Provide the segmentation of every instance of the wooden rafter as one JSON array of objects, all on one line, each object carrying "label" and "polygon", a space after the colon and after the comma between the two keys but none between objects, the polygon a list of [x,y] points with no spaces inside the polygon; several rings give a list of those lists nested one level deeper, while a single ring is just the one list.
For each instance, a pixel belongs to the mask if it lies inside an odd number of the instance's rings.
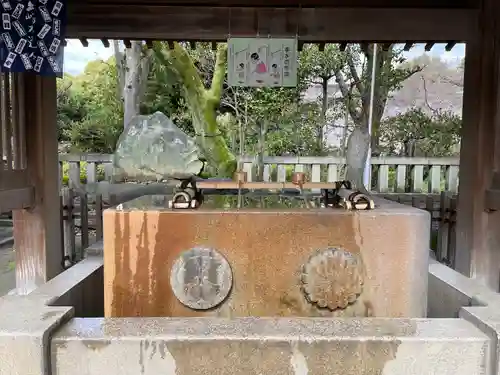
[{"label": "wooden rafter", "polygon": [[435,43],[433,42],[430,42],[426,43],[424,48],[426,52],[427,51],[431,51],[431,50],[433,47]]},{"label": "wooden rafter", "polygon": [[392,43],[384,43],[382,47],[383,51],[389,51],[391,49],[392,45]]},{"label": "wooden rafter", "polygon": [[410,51],[411,49],[414,45],[414,43],[412,42],[406,42],[404,47],[404,51]]},{"label": "wooden rafter", "polygon": [[110,47],[110,43],[108,39],[106,38],[101,38],[102,43],[104,46],[104,47],[108,48]]},{"label": "wooden rafter", "polygon": [[[338,43],[340,51],[344,52],[349,44],[361,44],[362,48],[366,50],[366,48],[370,42],[354,43],[349,43],[344,42]],[[452,50],[456,46],[457,42],[447,42],[444,49],[448,52]],[[409,52],[414,46],[415,48],[415,43],[411,42],[401,43],[404,44],[404,51]],[[424,47],[426,51],[430,51],[434,47],[436,43],[434,42],[426,42]],[[384,51],[388,51],[395,43],[383,43],[382,48]],[[122,42],[126,48],[131,48],[131,40],[125,38]],[[322,51],[325,49],[326,43],[307,43],[310,44],[317,44],[320,51]],[[189,48],[196,49],[196,41],[187,41]],[[148,48],[152,48],[153,40],[146,40],[142,42],[144,42]],[[211,42],[211,48],[215,51],[217,47],[217,42]],[[301,51],[305,43],[300,41],[299,42],[298,50]],[[170,47],[168,48],[173,48],[173,41],[168,41]],[[110,42],[106,40],[107,44]],[[86,45],[88,47],[88,41]]]},{"label": "wooden rafter", "polygon": [[448,42],[445,47],[445,50],[448,52],[452,50],[456,44],[456,42],[452,41],[453,42]]},{"label": "wooden rafter", "polygon": [[384,42],[405,42],[409,40],[419,43],[430,41],[437,42],[465,42],[474,34],[477,23],[477,11],[473,9],[424,9],[318,8],[299,8],[207,7],[202,11],[193,7],[148,5],[145,12],[145,6],[135,5],[111,5],[107,3],[82,4],[74,1],[69,9],[67,32],[68,38],[146,39],[202,41],[218,41],[227,39],[228,35],[239,36],[271,35],[277,37],[296,37],[307,42],[340,42],[344,41],[359,42],[363,41]]},{"label": "wooden rafter", "polygon": [[[364,7],[379,8],[385,8],[389,7],[400,8],[460,8],[458,9],[471,8],[473,9],[479,7],[479,2],[475,0],[148,0],[148,5],[177,6],[189,6],[196,7],[196,11],[202,11],[207,7],[222,7],[230,6],[243,7],[247,6],[260,7],[301,7],[306,8],[329,7],[345,7],[360,8]],[[106,0],[99,3],[103,3],[117,5],[139,5],[144,2],[138,0]],[[95,0],[79,0],[78,3],[95,3]]]}]

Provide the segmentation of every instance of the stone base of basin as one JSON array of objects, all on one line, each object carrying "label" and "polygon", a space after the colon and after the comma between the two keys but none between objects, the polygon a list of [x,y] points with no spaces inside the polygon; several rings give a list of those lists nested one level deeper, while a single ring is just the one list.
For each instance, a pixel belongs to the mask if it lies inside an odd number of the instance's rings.
[{"label": "stone base of basin", "polygon": [[145,196],[104,212],[104,239],[105,317],[181,317],[200,316],[233,317],[257,316],[346,317],[425,317],[427,310],[427,274],[430,219],[428,213],[414,208],[382,200],[377,201],[377,209],[370,211],[345,211],[341,209],[253,208],[213,208],[207,203],[198,210],[172,210],[167,208],[167,198],[159,196]]},{"label": "stone base of basin", "polygon": [[158,375],[260,374],[269,375],[499,375],[500,296],[470,279],[434,261],[429,268],[429,317],[442,319],[330,318],[244,318],[225,319],[209,317],[195,318],[102,318],[103,308],[99,290],[102,286],[102,258],[97,249],[87,252],[88,257],[27,296],[8,296],[0,298],[0,375]]},{"label": "stone base of basin", "polygon": [[52,340],[53,370],[56,374],[89,375],[105,374],[136,375],[199,375],[203,374],[234,375],[260,374],[265,375],[444,375],[482,375],[488,366],[489,339],[468,321],[456,319],[431,320],[403,319],[261,319],[256,318],[222,319],[213,318],[169,319],[136,318],[132,319],[74,319],[59,331]]}]

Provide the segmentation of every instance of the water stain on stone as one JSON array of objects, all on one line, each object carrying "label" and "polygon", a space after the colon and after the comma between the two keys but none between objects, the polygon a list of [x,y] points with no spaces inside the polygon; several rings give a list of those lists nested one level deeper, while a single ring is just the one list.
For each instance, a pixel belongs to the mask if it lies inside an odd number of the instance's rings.
[{"label": "water stain on stone", "polygon": [[145,372],[145,366],[144,359],[145,345],[147,341],[142,340],[140,341],[139,358],[139,363],[141,374],[144,374]]},{"label": "water stain on stone", "polygon": [[352,339],[352,341],[344,340],[334,343],[323,342],[311,343],[299,343],[299,349],[306,359],[308,369],[310,374],[319,375],[382,375],[384,368],[388,362],[395,359],[397,350],[402,341],[398,340],[392,340],[388,341],[375,339],[371,340],[361,341]]},{"label": "water stain on stone", "polygon": [[58,342],[55,343],[55,347],[56,351],[58,349],[66,349],[67,347],[67,342],[65,341],[60,342],[62,341]]},{"label": "water stain on stone", "polygon": [[282,375],[289,375],[294,373],[289,354],[290,346],[288,342],[264,341],[247,340],[249,341],[224,341],[216,344],[202,341],[185,343],[181,342],[172,342],[167,344],[168,350],[176,361],[176,375],[204,375],[208,374],[229,375],[265,374]]},{"label": "water stain on stone", "polygon": [[88,340],[81,340],[81,343],[89,349],[93,350],[94,351],[98,351],[106,347],[111,344],[111,340],[92,340],[86,339]]},{"label": "water stain on stone", "polygon": [[[139,365],[141,374],[145,374],[147,367],[149,372],[150,365],[153,368],[159,365],[166,374],[178,374],[176,368],[176,362],[168,350],[167,343],[163,340],[140,340],[139,355]],[[158,360],[163,361],[158,365]],[[155,361],[155,364],[150,363]]]}]

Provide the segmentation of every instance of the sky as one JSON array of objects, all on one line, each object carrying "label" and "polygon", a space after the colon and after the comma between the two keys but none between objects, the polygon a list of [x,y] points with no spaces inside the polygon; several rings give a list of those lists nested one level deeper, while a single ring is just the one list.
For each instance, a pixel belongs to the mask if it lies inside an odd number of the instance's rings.
[{"label": "sky", "polygon": [[[89,40],[89,47],[83,47],[79,40],[69,40],[66,49],[65,47],[64,66],[65,72],[74,75],[82,73],[87,63],[97,59],[108,59],[113,53],[112,47],[108,48],[104,47],[101,41],[97,40]],[[428,54],[432,56],[437,56],[453,65],[458,64],[465,54],[465,44],[458,44],[449,52],[445,52],[445,44],[436,44]],[[410,52],[405,52],[405,56],[409,59],[417,57],[425,53],[424,44],[418,44],[412,48]]]}]

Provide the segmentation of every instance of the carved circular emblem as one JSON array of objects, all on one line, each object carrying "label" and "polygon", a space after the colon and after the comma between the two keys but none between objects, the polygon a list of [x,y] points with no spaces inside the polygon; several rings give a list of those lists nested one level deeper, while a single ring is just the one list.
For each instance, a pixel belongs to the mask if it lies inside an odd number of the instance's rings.
[{"label": "carved circular emblem", "polygon": [[362,292],[364,282],[362,261],[360,256],[342,249],[336,248],[329,248],[314,254],[303,267],[302,278],[302,287],[308,301],[315,304],[321,308],[327,308],[332,311],[338,309],[344,309],[350,304],[354,303]]},{"label": "carved circular emblem", "polygon": [[170,281],[174,294],[181,303],[190,308],[200,310],[206,310],[215,307],[224,301],[227,297],[232,287],[232,271],[230,266],[226,259],[218,252],[212,249],[206,248],[193,248],[182,253],[174,263],[171,270]]}]

